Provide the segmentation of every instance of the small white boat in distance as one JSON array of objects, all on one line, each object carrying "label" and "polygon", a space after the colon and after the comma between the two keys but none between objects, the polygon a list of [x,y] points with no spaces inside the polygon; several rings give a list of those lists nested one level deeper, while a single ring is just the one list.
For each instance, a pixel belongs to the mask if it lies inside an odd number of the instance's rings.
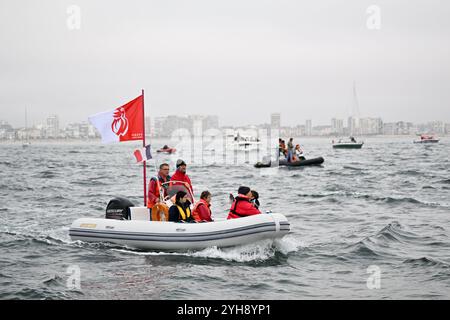
[{"label": "small white boat in distance", "polygon": [[253,136],[247,135],[241,135],[238,131],[236,135],[234,135],[233,140],[226,147],[230,150],[244,151],[257,150],[261,144],[260,140],[257,138]]},{"label": "small white boat in distance", "polygon": [[358,142],[352,137],[350,137],[348,141],[344,141],[341,139],[335,142],[333,139],[332,144],[333,148],[338,149],[359,149],[363,147],[364,142]]},{"label": "small white boat in distance", "polygon": [[415,140],[414,143],[435,143],[439,142],[439,139],[437,139],[432,135],[426,135],[422,134],[420,137],[420,140]]}]

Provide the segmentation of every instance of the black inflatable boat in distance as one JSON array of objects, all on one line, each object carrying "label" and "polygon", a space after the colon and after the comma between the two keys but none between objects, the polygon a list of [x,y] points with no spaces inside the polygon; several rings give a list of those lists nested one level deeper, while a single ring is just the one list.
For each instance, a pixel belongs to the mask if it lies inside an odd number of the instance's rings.
[{"label": "black inflatable boat in distance", "polygon": [[[284,159],[280,159],[279,162],[279,166],[286,166],[295,167],[313,165],[319,165],[323,163],[325,158],[321,157],[317,157],[319,158],[315,158],[298,161],[292,162],[288,162]],[[255,168],[264,168],[271,167],[271,162],[265,163],[259,162],[254,165]]]}]

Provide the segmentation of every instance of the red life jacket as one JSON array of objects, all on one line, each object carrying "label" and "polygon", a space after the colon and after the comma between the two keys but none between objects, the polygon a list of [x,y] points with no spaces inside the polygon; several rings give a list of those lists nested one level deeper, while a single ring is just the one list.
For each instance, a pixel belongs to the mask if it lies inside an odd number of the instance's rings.
[{"label": "red life jacket", "polygon": [[[212,221],[211,217],[211,213],[210,206],[204,199],[200,199],[195,205],[192,214],[193,216],[196,221],[200,221],[204,220],[208,221]],[[202,216],[199,208],[202,205],[208,212],[208,216],[210,217],[204,217]],[[210,219],[205,219],[205,218],[209,218]]]},{"label": "red life jacket", "polygon": [[[150,180],[148,188],[148,192],[149,194],[153,194],[157,199],[160,198],[160,194],[161,184],[162,183],[170,181],[170,176],[167,176],[165,181],[159,176],[157,177],[152,177]],[[148,208],[152,208],[155,204],[156,203],[155,201],[156,199],[152,201],[148,195],[147,206]],[[152,190],[151,185],[152,187],[152,181],[155,182],[155,190]]]},{"label": "red life jacket", "polygon": [[181,171],[177,170],[176,171],[170,179],[172,181],[179,181],[186,182],[189,186],[192,192],[193,192],[192,184],[190,179],[186,173],[182,173]]},{"label": "red life jacket", "polygon": [[261,212],[256,208],[252,204],[247,196],[239,194],[235,199],[230,209],[227,219],[231,219],[249,216],[257,214],[261,214]]}]

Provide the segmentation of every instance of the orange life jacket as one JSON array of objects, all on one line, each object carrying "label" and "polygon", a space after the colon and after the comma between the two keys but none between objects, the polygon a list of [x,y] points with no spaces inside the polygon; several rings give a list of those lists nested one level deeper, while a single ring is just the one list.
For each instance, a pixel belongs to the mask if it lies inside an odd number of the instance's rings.
[{"label": "orange life jacket", "polygon": [[201,221],[200,212],[199,214],[198,207],[201,205],[205,205],[205,206],[209,211],[211,216],[211,211],[210,211],[208,203],[205,200],[201,199],[194,205],[194,207],[192,213],[192,215],[196,222],[197,221]]}]

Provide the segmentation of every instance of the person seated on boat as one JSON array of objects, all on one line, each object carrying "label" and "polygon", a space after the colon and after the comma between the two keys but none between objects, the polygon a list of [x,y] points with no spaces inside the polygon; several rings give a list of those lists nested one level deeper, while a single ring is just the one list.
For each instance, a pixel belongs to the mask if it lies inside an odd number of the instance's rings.
[{"label": "person seated on boat", "polygon": [[170,180],[173,181],[181,181],[186,183],[189,187],[191,192],[193,193],[193,189],[191,181],[189,177],[186,173],[186,164],[182,159],[178,159],[176,163],[176,171],[172,176]]},{"label": "person seated on boat", "polygon": [[[149,182],[148,188],[147,203],[147,207],[150,209],[156,204],[160,202],[160,194],[161,184],[165,183],[170,181],[171,177],[169,175],[169,164],[164,163],[159,166],[159,171],[157,177],[152,177]],[[168,196],[167,195],[166,189],[164,189],[164,197]]]},{"label": "person seated on boat", "polygon": [[241,186],[238,190],[238,196],[234,198],[234,200],[231,206],[227,219],[232,219],[249,216],[262,213],[258,209],[254,207],[250,200],[251,195],[252,197],[251,189],[245,186]]},{"label": "person seated on boat", "polygon": [[195,204],[192,214],[195,220],[199,222],[209,222],[213,221],[211,217],[211,208],[210,210],[212,196],[210,192],[208,191],[203,191],[200,196],[200,200]]},{"label": "person seated on boat", "polygon": [[351,135],[350,140],[351,142],[356,143],[356,141],[354,137],[352,136]]},{"label": "person seated on boat", "polygon": [[253,190],[251,190],[251,195],[250,200],[252,204],[255,208],[259,209],[260,203],[258,199],[259,199],[259,195],[257,191]]},{"label": "person seated on boat", "polygon": [[164,145],[162,149],[164,150],[169,149],[168,145]]},{"label": "person seated on boat", "polygon": [[303,150],[301,149],[299,144],[297,144],[294,151],[294,158],[295,160],[293,161],[298,161],[305,160],[305,158],[303,154]]},{"label": "person seated on boat", "polygon": [[169,221],[176,222],[196,222],[190,211],[190,201],[188,200],[188,196],[186,192],[182,191],[178,191],[175,200],[175,204],[170,207],[169,212]]}]

